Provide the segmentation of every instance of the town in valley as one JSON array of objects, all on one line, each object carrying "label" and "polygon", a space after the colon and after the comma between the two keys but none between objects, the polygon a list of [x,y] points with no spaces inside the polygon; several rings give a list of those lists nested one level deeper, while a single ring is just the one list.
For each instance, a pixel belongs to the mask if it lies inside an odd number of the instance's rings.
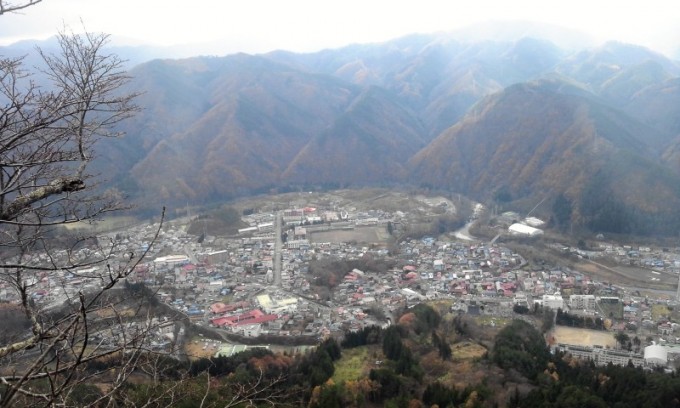
[{"label": "town in valley", "polygon": [[[233,206],[239,210],[239,227],[224,235],[212,234],[209,217],[192,215],[190,209],[165,223],[154,240],[158,222],[137,223],[99,233],[118,243],[120,252],[138,257],[125,285],[144,285],[166,312],[152,318],[158,326],[150,340],[154,348],[162,349],[172,345],[181,357],[229,356],[250,347],[265,347],[280,350],[303,350],[329,337],[342,338],[345,333],[371,326],[389,327],[398,312],[422,302],[436,302],[452,314],[470,316],[489,329],[540,310],[556,311],[556,323],[545,339],[551,347],[598,363],[675,369],[680,353],[676,292],[680,265],[679,248],[614,243],[600,234],[579,247],[567,245],[544,232],[547,221],[462,200],[457,196],[415,195],[381,190],[360,200],[346,192],[291,193]],[[36,274],[31,282],[33,300],[47,311],[62,304],[80,291],[97,290],[101,282],[83,277],[105,267],[101,264],[85,269]],[[51,256],[87,259],[95,249],[84,245],[74,252],[60,251]],[[460,217],[465,206],[464,218],[454,230],[441,223],[430,230],[424,227],[439,219]],[[485,240],[474,235],[475,224],[493,225],[494,236]],[[18,302],[14,291],[0,283],[0,296],[3,302]],[[93,336],[114,343],[123,333],[101,331]],[[540,246],[552,258],[521,250]],[[33,263],[47,262],[46,255],[36,254]],[[619,271],[618,278],[602,274]]]}]

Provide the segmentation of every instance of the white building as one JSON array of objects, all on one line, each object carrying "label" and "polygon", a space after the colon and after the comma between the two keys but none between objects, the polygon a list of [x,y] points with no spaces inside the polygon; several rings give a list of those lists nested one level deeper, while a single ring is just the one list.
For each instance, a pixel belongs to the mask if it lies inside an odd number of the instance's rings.
[{"label": "white building", "polygon": [[407,288],[402,288],[404,289],[401,289],[402,294],[409,300],[425,300],[425,297],[417,292],[411,289]]},{"label": "white building", "polygon": [[526,293],[522,292],[516,292],[513,301],[514,304],[518,304],[523,305],[529,307],[530,305],[530,300]]},{"label": "white building", "polygon": [[238,229],[238,233],[241,234],[243,234],[255,232],[259,229],[255,226],[251,226],[253,227],[241,228],[243,229]]},{"label": "white building", "polygon": [[542,235],[543,231],[539,229],[526,225],[518,223],[514,223],[508,228],[508,232],[512,235],[517,235],[530,237],[534,237]]},{"label": "white building", "polygon": [[274,223],[272,222],[266,222],[257,225],[257,230],[260,231],[270,231],[274,229]]},{"label": "white building", "polygon": [[543,307],[548,308],[555,310],[564,308],[564,300],[560,294],[558,293],[552,295],[543,295],[541,303]]},{"label": "white building", "polygon": [[243,325],[239,327],[239,330],[242,330],[244,336],[247,337],[258,337],[261,333],[261,324],[251,324],[247,325]]},{"label": "white building", "polygon": [[226,262],[229,257],[229,252],[226,250],[220,250],[218,251],[213,251],[202,254],[204,261],[212,264]]},{"label": "white building", "polygon": [[647,365],[666,366],[668,361],[668,353],[667,349],[663,346],[654,344],[649,346],[645,347],[644,352],[644,360]]},{"label": "white building", "polygon": [[299,249],[305,247],[309,247],[309,240],[305,239],[299,239],[295,240],[290,240],[286,241],[286,248],[289,249]]},{"label": "white building", "polygon": [[261,308],[265,313],[270,314],[279,314],[294,313],[297,309],[298,303],[298,299],[293,297],[286,298],[280,299],[272,299],[268,294],[264,294],[256,297],[257,300]]},{"label": "white building", "polygon": [[298,238],[305,238],[307,234],[307,229],[301,226],[296,226],[294,229],[294,237]]},{"label": "white building", "polygon": [[533,217],[526,217],[524,221],[525,224],[530,226],[533,227],[539,227],[545,224],[545,222],[537,218]]},{"label": "white building", "polygon": [[630,362],[636,367],[644,366],[645,360],[641,354],[619,350],[608,349],[597,346],[592,347],[575,345],[557,344],[556,349],[569,354],[576,358],[586,360],[592,360],[597,366],[605,366],[612,362],[613,365],[626,366]]},{"label": "white building", "polygon": [[595,310],[597,306],[596,299],[594,295],[570,295],[569,304],[572,309],[589,310]]},{"label": "white building", "polygon": [[166,255],[168,256],[158,257],[153,261],[155,265],[166,265],[170,266],[179,265],[183,265],[189,263],[189,258],[185,255]]}]

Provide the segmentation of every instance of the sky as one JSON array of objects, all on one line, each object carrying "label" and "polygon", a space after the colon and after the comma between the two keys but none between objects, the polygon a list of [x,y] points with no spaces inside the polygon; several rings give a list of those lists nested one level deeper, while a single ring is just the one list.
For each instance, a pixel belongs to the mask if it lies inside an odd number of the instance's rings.
[{"label": "sky", "polygon": [[429,33],[455,30],[486,21],[511,21],[518,20],[546,23],[582,32],[592,37],[597,43],[613,40],[646,46],[669,55],[678,56],[680,49],[680,15],[675,0],[539,0],[421,0],[413,1],[391,0],[210,0],[177,1],[173,0],[44,0],[39,4],[31,7],[18,14],[0,16],[0,45],[6,45],[21,39],[44,39],[53,35],[65,25],[77,31],[84,25],[88,31],[109,33],[120,44],[181,45],[201,43],[201,54],[210,51],[216,55],[236,52],[259,53],[280,49],[298,52],[308,52],[355,43],[382,42],[412,33]]}]

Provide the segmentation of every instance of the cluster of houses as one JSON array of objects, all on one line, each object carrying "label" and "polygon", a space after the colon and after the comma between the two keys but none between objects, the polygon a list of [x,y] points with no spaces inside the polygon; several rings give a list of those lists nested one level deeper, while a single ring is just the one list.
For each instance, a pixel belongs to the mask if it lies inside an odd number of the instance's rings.
[{"label": "cluster of houses", "polygon": [[[513,306],[519,304],[531,309],[536,304],[549,308],[567,310],[585,315],[606,317],[610,310],[623,309],[614,318],[613,330],[628,330],[632,327],[658,331],[658,339],[672,342],[676,326],[669,319],[653,321],[648,302],[631,296],[615,286],[596,281],[581,273],[564,268],[528,265],[521,255],[500,245],[468,241],[440,240],[430,237],[404,240],[389,251],[385,247],[346,243],[313,242],[313,232],[340,229],[387,227],[388,222],[398,224],[408,214],[379,211],[358,211],[301,207],[279,212],[287,237],[278,255],[275,235],[276,217],[275,213],[254,213],[243,218],[250,225],[231,238],[206,237],[201,243],[181,227],[164,228],[156,242],[149,246],[155,233],[154,225],[134,227],[114,237],[124,253],[145,253],[146,257],[127,278],[132,282],[142,282],[156,289],[159,299],[199,324],[250,337],[266,335],[325,337],[375,324],[385,324],[393,312],[410,304],[428,299],[453,298],[457,310],[478,313],[512,314]],[[106,272],[100,266],[88,271],[64,271],[34,275],[31,282],[34,299],[47,305],[59,303],[86,285],[96,286],[99,281],[78,277]],[[358,260],[368,256],[390,267],[379,270],[344,270],[341,280],[333,285],[331,301],[316,293],[309,265],[312,259]],[[669,252],[638,248],[637,253],[630,248],[604,247],[603,252],[611,252],[662,268],[680,267],[680,262]],[[17,301],[17,295],[4,283],[0,283],[0,300]],[[273,287],[273,270],[277,254],[281,260],[281,285]],[[85,259],[91,255],[85,247],[76,255]],[[539,220],[528,219],[527,227],[540,226]],[[126,265],[122,259],[117,264]]]},{"label": "cluster of houses", "polygon": [[605,242],[597,242],[598,251],[591,251],[587,254],[592,257],[605,256],[621,264],[642,267],[660,271],[667,271],[677,274],[680,270],[680,248],[654,248],[646,246],[617,245]]}]

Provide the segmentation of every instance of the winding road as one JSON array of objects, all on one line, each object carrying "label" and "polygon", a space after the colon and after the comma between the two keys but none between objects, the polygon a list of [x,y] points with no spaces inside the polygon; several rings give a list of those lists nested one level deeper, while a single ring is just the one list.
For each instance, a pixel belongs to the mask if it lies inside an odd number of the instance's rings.
[{"label": "winding road", "polygon": [[463,227],[455,231],[453,234],[457,239],[459,239],[467,241],[476,241],[476,238],[470,235],[469,230],[469,229],[475,221],[471,221],[467,223],[466,223]]}]

